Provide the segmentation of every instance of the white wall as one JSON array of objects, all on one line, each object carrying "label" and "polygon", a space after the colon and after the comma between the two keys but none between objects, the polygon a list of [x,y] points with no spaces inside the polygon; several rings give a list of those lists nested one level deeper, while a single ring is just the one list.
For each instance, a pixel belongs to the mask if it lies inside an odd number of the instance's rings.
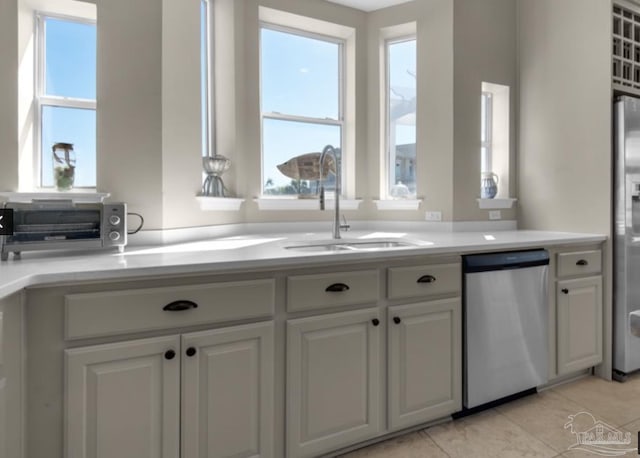
[{"label": "white wall", "polygon": [[18,0],[1,0],[0,5],[0,129],[0,189],[7,190],[18,190],[18,122],[17,118],[18,108],[18,83],[17,78],[19,62],[18,53]]},{"label": "white wall", "polygon": [[[611,81],[611,0],[518,0],[519,82],[520,87],[518,193],[521,200],[520,227],[525,229],[553,230],[600,233],[612,237],[612,222]],[[612,268],[611,241],[605,243],[603,272],[604,276],[604,361],[597,372],[606,378],[611,376],[611,326]]]},{"label": "white wall", "polygon": [[[489,211],[479,209],[476,199],[480,196],[480,138],[481,92],[482,81],[509,86],[513,95],[517,93],[516,3],[512,0],[454,0],[454,7],[454,143],[453,175],[455,184],[453,194],[454,220],[487,220]],[[504,197],[516,197],[513,177],[517,170],[513,164],[508,175],[501,177],[501,194],[507,189]],[[515,165],[516,149],[516,116],[510,116],[510,157]],[[516,209],[502,210],[502,219],[516,219]],[[517,104],[516,97],[511,97],[510,112],[515,115]]]}]

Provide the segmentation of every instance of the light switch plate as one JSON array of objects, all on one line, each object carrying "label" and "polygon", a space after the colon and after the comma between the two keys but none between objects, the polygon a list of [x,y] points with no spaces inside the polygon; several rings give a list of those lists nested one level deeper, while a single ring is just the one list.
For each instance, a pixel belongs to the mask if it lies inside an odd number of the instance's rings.
[{"label": "light switch plate", "polygon": [[494,211],[489,211],[489,219],[492,220],[500,220],[501,218],[501,211],[499,210],[492,210]]},{"label": "light switch plate", "polygon": [[442,212],[438,211],[427,211],[425,215],[425,219],[428,221],[432,221],[437,222],[442,221]]}]

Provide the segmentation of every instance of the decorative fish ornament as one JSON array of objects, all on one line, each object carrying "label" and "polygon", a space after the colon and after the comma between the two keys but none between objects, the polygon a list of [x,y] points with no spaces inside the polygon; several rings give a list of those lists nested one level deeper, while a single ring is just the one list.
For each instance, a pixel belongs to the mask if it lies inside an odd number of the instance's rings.
[{"label": "decorative fish ornament", "polygon": [[[320,180],[320,162],[321,152],[313,152],[294,157],[281,164],[277,165],[278,170],[284,175],[295,180]],[[326,178],[330,172],[335,175],[335,163],[334,158],[330,155],[326,155],[324,159],[322,178]]]}]

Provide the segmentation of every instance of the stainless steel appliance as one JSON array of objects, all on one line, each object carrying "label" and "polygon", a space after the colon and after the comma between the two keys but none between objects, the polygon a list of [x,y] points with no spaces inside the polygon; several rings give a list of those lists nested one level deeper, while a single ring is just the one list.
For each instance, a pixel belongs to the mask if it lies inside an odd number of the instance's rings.
[{"label": "stainless steel appliance", "polygon": [[616,99],[614,110],[615,125],[614,130],[614,243],[613,251],[614,285],[614,357],[613,366],[615,379],[623,380],[627,374],[640,368],[640,100],[626,95]]},{"label": "stainless steel appliance", "polygon": [[548,381],[548,274],[549,254],[544,250],[525,251],[463,256],[464,279],[464,317],[465,335],[463,404],[468,410],[536,387]]},{"label": "stainless steel appliance", "polygon": [[6,202],[3,209],[13,209],[13,235],[0,236],[0,259],[6,261],[10,252],[18,257],[22,251],[63,249],[82,249],[117,248],[122,251],[127,242],[126,204],[122,203],[105,204],[101,203],[76,203],[71,200],[34,200],[30,202]]}]

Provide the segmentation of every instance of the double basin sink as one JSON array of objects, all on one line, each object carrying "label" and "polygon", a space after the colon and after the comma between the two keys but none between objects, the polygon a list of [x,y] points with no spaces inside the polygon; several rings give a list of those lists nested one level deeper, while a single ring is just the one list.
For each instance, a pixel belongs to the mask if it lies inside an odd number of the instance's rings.
[{"label": "double basin sink", "polygon": [[336,240],[331,242],[320,242],[305,244],[286,246],[285,249],[309,252],[336,252],[359,251],[371,251],[389,249],[415,247],[420,245],[403,240],[353,241],[344,241]]}]

